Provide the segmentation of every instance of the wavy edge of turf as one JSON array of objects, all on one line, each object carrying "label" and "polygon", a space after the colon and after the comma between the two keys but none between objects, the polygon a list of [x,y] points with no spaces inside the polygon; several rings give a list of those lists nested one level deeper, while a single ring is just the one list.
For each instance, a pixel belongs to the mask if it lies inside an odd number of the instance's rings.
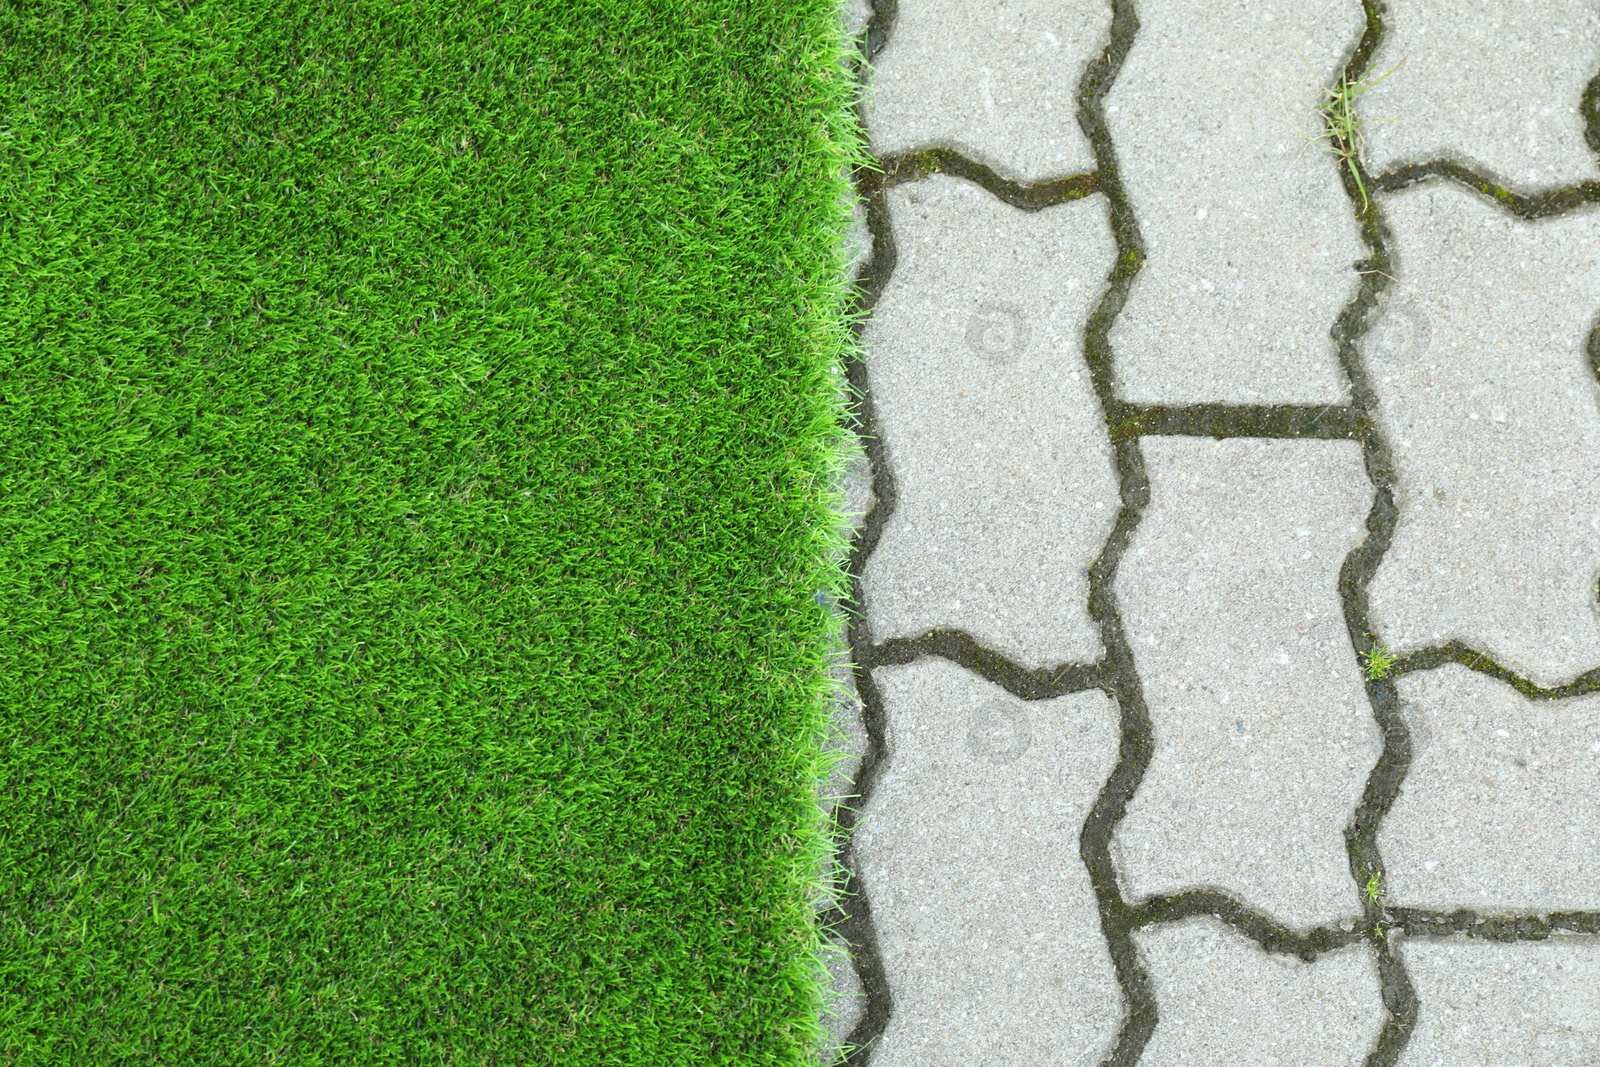
[{"label": "wavy edge of turf", "polygon": [[[824,926],[817,911],[836,895],[834,827],[819,792],[844,755],[832,744],[840,738],[831,708],[848,697],[848,687],[827,674],[826,657],[839,644],[837,624],[826,604],[846,601],[850,582],[843,566],[852,532],[844,509],[843,473],[854,451],[845,432],[850,404],[842,367],[857,345],[849,310],[855,288],[848,275],[846,246],[855,194],[849,177],[853,168],[871,165],[855,111],[859,87],[848,67],[856,46],[846,37],[838,9],[832,2],[815,2],[799,9],[783,8],[797,24],[798,58],[809,74],[815,95],[803,105],[815,121],[794,192],[816,207],[811,239],[796,246],[793,265],[804,273],[807,312],[796,327],[817,364],[801,377],[812,391],[801,428],[791,436],[794,464],[811,477],[812,522],[793,536],[794,572],[811,575],[822,596],[815,616],[795,619],[787,637],[816,644],[804,688],[809,704],[784,753],[785,783],[792,787],[788,822],[800,837],[797,846],[775,865],[771,898],[788,906],[773,926],[798,931],[801,947],[792,964],[771,975],[772,985],[803,989],[806,1012],[790,1024],[796,1048],[820,1045],[827,1035],[819,1017],[828,983]],[[161,3],[159,9],[170,15],[194,9]],[[153,897],[148,913],[159,924]],[[16,1018],[9,1008],[0,1017]]]}]

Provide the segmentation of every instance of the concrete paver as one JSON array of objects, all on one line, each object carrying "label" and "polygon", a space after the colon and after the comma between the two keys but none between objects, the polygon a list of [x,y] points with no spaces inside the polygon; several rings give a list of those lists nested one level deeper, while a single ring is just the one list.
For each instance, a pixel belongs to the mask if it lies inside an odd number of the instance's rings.
[{"label": "concrete paver", "polygon": [[826,957],[827,968],[831,979],[828,1004],[824,1012],[823,1020],[827,1034],[823,1047],[819,1051],[819,1063],[826,1064],[833,1063],[847,1046],[849,1036],[864,1014],[866,1005],[861,982],[852,965],[847,944],[830,940]]},{"label": "concrete paver", "polygon": [[1413,763],[1403,792],[1384,822],[1379,841],[1387,869],[1388,895],[1393,903],[1446,910],[1467,906],[1487,912],[1545,913],[1554,910],[1600,910],[1600,694],[1563,701],[1528,699],[1498,680],[1453,665],[1435,671],[1401,677],[1397,685],[1413,735]]},{"label": "concrete paver", "polygon": [[877,59],[865,109],[871,148],[879,157],[934,146],[951,147],[1013,180],[1039,182],[1087,171],[1094,166],[1090,145],[1077,121],[1075,95],[1084,66],[1103,51],[1112,15],[1108,0],[998,0],[980,5],[956,0],[899,0],[894,34]]},{"label": "concrete paver", "polygon": [[1376,174],[1403,164],[1448,158],[1524,192],[1600,178],[1595,156],[1587,146],[1579,102],[1587,82],[1600,70],[1600,9],[1590,0],[1394,0],[1388,6],[1388,31],[1370,69],[1376,77],[1404,60],[1404,65],[1365,94],[1360,106],[1361,116],[1372,120],[1364,128],[1367,164]]},{"label": "concrete paver", "polygon": [[[844,757],[830,773],[823,792],[825,804],[848,796],[867,747],[865,727],[862,718],[862,703],[855,684],[853,663],[848,645],[847,619],[845,613],[834,605],[835,634],[830,654],[828,674],[838,688],[831,706],[835,738],[827,746]],[[841,483],[837,488],[844,497],[844,512],[853,533],[860,533],[866,517],[876,502],[872,488],[870,463],[859,439],[851,434],[849,458],[841,474]]]},{"label": "concrete paver", "polygon": [[1140,1062],[1145,1067],[1194,1064],[1226,1064],[1237,1067],[1295,1064],[1301,1067],[1359,1067],[1376,1038],[1384,1017],[1371,953],[1364,945],[1353,945],[1306,963],[1297,958],[1268,954],[1221,923],[1204,919],[1161,926],[1138,936],[1150,969],[1161,1020]]},{"label": "concrete paver", "polygon": [[854,682],[853,667],[848,648],[844,643],[844,618],[839,618],[839,645],[830,653],[829,674],[837,688],[834,698],[830,703],[832,736],[825,746],[825,750],[839,753],[839,762],[830,771],[823,788],[823,800],[826,807],[840,801],[852,802],[853,784],[868,746],[868,742],[862,716],[863,705]]},{"label": "concrete paver", "polygon": [[1399,1062],[1401,1067],[1589,1067],[1600,1062],[1600,938],[1557,935],[1546,941],[1505,944],[1478,940],[1441,942],[1405,939],[1400,951],[1423,1004],[1416,1030]]},{"label": "concrete paver", "polygon": [[1139,4],[1140,31],[1107,101],[1107,123],[1118,150],[1121,175],[1139,222],[1149,257],[1112,332],[1121,396],[1149,403],[1339,403],[1349,395],[1328,331],[1359,280],[1352,265],[1365,251],[1338,177],[1324,151],[1301,137],[1320,133],[1319,96],[1364,26],[1359,0],[1287,0],[1221,6],[1201,0],[1153,0]]},{"label": "concrete paver", "polygon": [[[865,536],[854,652],[872,684],[839,703],[865,812],[851,852],[867,917],[852,926],[860,972],[838,970],[834,1041],[856,1028],[852,1064],[1394,1063],[1456,1067],[1600,1062],[1600,570],[1600,186],[1533,201],[1484,194],[1457,169],[1402,190],[1386,166],[1429,159],[1462,161],[1524,194],[1594,176],[1600,100],[1584,88],[1600,69],[1600,9],[1587,2],[1283,0],[1221,7],[1196,0],[1006,0],[984,7],[943,0],[889,0],[875,8],[867,128],[878,156],[940,145],[1023,181],[1094,171],[1070,189],[1087,197],[1026,213],[967,180],[926,172],[948,156],[869,182],[883,290],[861,335],[874,486],[856,485],[851,505],[883,497]],[[1395,115],[1359,144],[1371,205],[1345,186],[1316,111],[1361,41],[1398,74],[1362,99],[1362,116]],[[1389,679],[1356,655],[1380,646],[1403,656]],[[1553,700],[1519,695],[1530,684],[1561,687]],[[935,628],[969,635],[906,643]],[[1180,893],[1225,891],[1237,904]]]},{"label": "concrete paver", "polygon": [[1345,628],[1337,592],[1337,573],[1346,554],[1361,541],[1372,492],[1354,442],[1159,438],[1144,443],[1152,501],[1118,572],[1117,595],[1154,728],[1154,756],[1115,838],[1129,893],[1137,897],[1201,886],[1222,888],[1281,921],[1303,928],[1358,913],[1342,835],[1381,747]]},{"label": "concrete paver", "polygon": [[1375,633],[1399,652],[1458,638],[1544,686],[1600,665],[1600,399],[1587,345],[1600,308],[1600,210],[1589,209],[1535,223],[1525,222],[1470,192],[1441,182],[1382,197],[1396,247],[1397,282],[1390,306],[1410,321],[1397,345],[1380,344],[1370,356],[1381,421],[1395,454],[1400,514],[1392,545],[1370,588]]},{"label": "concrete paver", "polygon": [[857,40],[866,32],[872,13],[871,0],[841,0],[840,9],[840,17],[844,34],[848,39]]},{"label": "concrete paver", "polygon": [[1116,1031],[1122,1011],[1115,973],[1099,932],[1095,899],[1078,854],[1080,828],[1117,754],[1116,710],[1101,693],[1089,693],[1027,703],[946,661],[934,660],[876,671],[890,722],[890,762],[855,839],[862,881],[872,900],[886,970],[895,992],[895,1012],[872,1062],[878,1064],[1092,1065],[1100,1062]]},{"label": "concrete paver", "polygon": [[1104,201],[1097,197],[1026,213],[963,180],[940,176],[891,190],[889,206],[900,259],[864,334],[872,390],[898,493],[895,510],[864,573],[865,602],[878,640],[953,626],[1030,667],[1098,657],[1100,637],[1087,612],[1087,567],[1105,540],[1114,518],[1117,493],[1108,440],[1082,355],[1082,329],[1114,256]]}]

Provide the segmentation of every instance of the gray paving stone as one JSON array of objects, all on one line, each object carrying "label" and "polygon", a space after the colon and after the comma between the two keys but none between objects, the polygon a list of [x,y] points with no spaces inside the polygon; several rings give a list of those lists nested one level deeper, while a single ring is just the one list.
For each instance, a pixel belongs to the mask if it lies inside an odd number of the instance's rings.
[{"label": "gray paving stone", "polygon": [[1108,1051],[1121,1019],[1120,992],[1104,941],[1089,877],[1079,855],[1079,836],[1087,813],[1117,757],[1119,717],[1109,699],[1097,691],[1028,704],[943,659],[929,659],[874,672],[884,694],[889,731],[890,760],[855,840],[862,883],[871,900],[885,969],[894,997],[895,1011],[872,1059],[873,1065],[1097,1065]]},{"label": "gray paving stone", "polygon": [[818,1052],[819,1062],[824,1065],[836,1063],[851,1033],[865,1012],[865,998],[862,985],[850,959],[848,949],[843,943],[829,941],[826,962],[831,981],[828,991],[828,1000],[822,1017],[828,1036]]},{"label": "gray paving stone", "polygon": [[1417,1026],[1399,1061],[1401,1067],[1591,1067],[1600,1061],[1600,938],[1558,935],[1542,942],[1498,943],[1479,940],[1426,941],[1401,939],[1400,952],[1421,1002]]},{"label": "gray paving stone", "polygon": [[1149,256],[1111,333],[1121,396],[1141,402],[1315,403],[1344,401],[1349,394],[1328,332],[1359,282],[1353,266],[1365,250],[1331,155],[1301,136],[1321,133],[1319,78],[1330,82],[1365,25],[1359,0],[1281,0],[1221,6],[1204,0],[1144,0],[1138,5],[1141,27],[1107,102],[1106,118]]},{"label": "gray paving stone", "polygon": [[872,253],[872,237],[868,222],[865,202],[856,197],[851,206],[851,222],[845,238],[842,253],[847,265],[847,275],[853,282],[858,281],[866,267],[870,264]]},{"label": "gray paving stone", "polygon": [[[1360,909],[1342,837],[1380,747],[1336,594],[1338,567],[1360,540],[1372,493],[1354,442],[1144,439],[1153,499],[1123,560],[1115,589],[1155,728],[1153,759],[1111,849],[1127,899],[1214,886],[1294,928],[1350,920]],[[1119,501],[1105,432],[1081,354],[1082,329],[1114,258],[1102,196],[1028,215],[955,178],[937,177],[888,192],[899,263],[862,340],[897,505],[861,580],[876,640],[956,627],[1025,668],[1100,657],[1084,573],[1109,533]],[[1399,526],[1370,594],[1373,631],[1399,653],[1456,638],[1545,685],[1600,665],[1600,387],[1584,346],[1600,310],[1600,209],[1531,224],[1441,184],[1382,196],[1398,280],[1362,348],[1398,473]],[[1146,403],[1341,403],[1350,397],[1328,335],[1366,254],[1331,157],[1296,131],[1321,132],[1315,105],[1365,26],[1359,0],[1282,0],[1223,8],[1200,0],[1138,0],[1141,30],[1106,107],[1120,168],[1149,255],[1112,334],[1119,394]],[[855,846],[896,1008],[872,1064],[1099,1064],[1112,1046],[1123,1008],[1077,843],[1083,819],[1117,757],[1117,709],[1099,692],[1028,704],[941,659],[878,670],[889,722],[889,759]],[[1417,757],[1380,834],[1388,904],[1519,912],[1600,907],[1600,696],[1541,703],[1455,666],[1398,679]],[[1575,109],[1600,60],[1600,8],[1568,0],[1391,0],[1377,70],[1410,56],[1363,110],[1403,121],[1367,127],[1368,167],[1439,156],[1462,160],[1523,191],[1600,176]],[[875,152],[948,145],[1012,178],[1042,181],[1095,166],[1072,101],[1082,71],[1107,40],[1108,0],[1004,0],[984,8],[949,0],[902,0],[865,109]],[[1371,950],[1359,944],[1309,963],[1269,955],[1215,920],[1196,920],[1138,933],[1161,1015],[1141,1064],[1361,1063],[1373,1046],[1384,1015]],[[1527,944],[1413,940],[1394,932],[1423,1004],[1403,1065],[1600,1064],[1600,937]],[[834,960],[834,1046],[861,1015],[856,972]],[[851,773],[865,742],[853,691],[836,708]],[[852,271],[869,259],[858,211]],[[872,501],[858,470],[849,507]]]},{"label": "gray paving stone", "polygon": [[1038,182],[1094,169],[1093,153],[1076,119],[1076,91],[1085,65],[1102,54],[1109,32],[1111,9],[1108,0],[997,0],[979,5],[961,0],[900,0],[893,31],[875,63],[865,114],[873,152],[880,156],[933,146],[951,147],[1014,180]]},{"label": "gray paving stone", "polygon": [[1298,1067],[1359,1066],[1374,1045],[1384,1016],[1375,964],[1365,945],[1354,945],[1322,956],[1308,964],[1294,957],[1270,955],[1219,921],[1204,919],[1150,928],[1135,935],[1152,977],[1159,1021],[1140,1061],[1141,1067],[1188,1064],[1245,1067],[1292,1064]]},{"label": "gray paving stone", "polygon": [[[833,605],[834,629],[830,642],[828,674],[837,689],[830,703],[834,735],[826,744],[827,749],[839,752],[844,757],[832,770],[822,789],[825,806],[852,794],[853,779],[868,746],[860,697],[855,685],[853,662],[848,644],[847,619],[838,605]],[[860,439],[853,433],[846,432],[847,461],[839,472],[835,489],[843,498],[843,515],[852,536],[858,534],[876,501],[872,486],[870,462]]]},{"label": "gray paving stone", "polygon": [[1365,94],[1359,109],[1364,118],[1385,117],[1393,122],[1370,121],[1364,128],[1366,165],[1376,174],[1404,163],[1440,158],[1454,159],[1522,191],[1566,185],[1600,176],[1595,158],[1586,145],[1579,103],[1584,87],[1600,68],[1600,11],[1591,0],[1394,0],[1388,6],[1385,37],[1370,71],[1377,76],[1404,59],[1404,66]]},{"label": "gray paving stone", "polygon": [[862,703],[855,685],[853,664],[844,637],[843,615],[838,613],[839,637],[830,652],[828,673],[837,690],[829,703],[833,735],[825,744],[825,750],[839,753],[840,760],[832,769],[823,787],[822,798],[825,809],[841,801],[853,807],[854,778],[866,751],[868,741],[862,715]]},{"label": "gray paving stone", "polygon": [[1398,283],[1363,347],[1379,400],[1378,417],[1392,447],[1398,472],[1399,522],[1390,548],[1369,590],[1377,635],[1394,650],[1406,651],[1456,637],[1545,686],[1600,664],[1600,397],[1585,345],[1600,307],[1600,212],[1589,210],[1536,223],[1523,222],[1455,185],[1433,183],[1381,198],[1393,235]]},{"label": "gray paving stone", "polygon": [[891,190],[889,205],[899,256],[895,273],[864,333],[871,388],[898,495],[897,506],[863,575],[864,597],[876,639],[916,635],[935,627],[959,627],[990,648],[1030,666],[1098,658],[1101,640],[1087,610],[1087,569],[1111,529],[1119,500],[1106,433],[1082,354],[1082,330],[1114,258],[1104,198],[1093,197],[1030,214],[1008,206],[969,182],[938,176]]},{"label": "gray paving stone", "polygon": [[1387,868],[1390,902],[1449,911],[1459,907],[1515,913],[1600,909],[1600,695],[1555,701],[1526,699],[1507,685],[1455,664],[1440,669],[1401,677],[1396,683],[1413,735],[1414,759],[1400,796],[1382,825],[1378,842]]},{"label": "gray paving stone", "polygon": [[1129,898],[1203,887],[1222,888],[1279,921],[1302,928],[1350,916],[1359,908],[1342,838],[1381,747],[1343,619],[1336,578],[1345,555],[1361,541],[1372,492],[1355,442],[1147,437],[1143,442],[1152,500],[1120,566],[1115,589],[1154,727],[1154,756],[1113,841]]},{"label": "gray paving stone", "polygon": [[844,469],[842,487],[845,498],[845,514],[850,518],[853,531],[859,531],[869,513],[876,503],[876,498],[873,490],[871,465],[865,449],[858,438],[854,438],[849,450],[849,457]]},{"label": "gray paving stone", "polygon": [[842,0],[840,7],[840,15],[845,34],[848,38],[855,40],[865,33],[872,14],[871,0]]}]

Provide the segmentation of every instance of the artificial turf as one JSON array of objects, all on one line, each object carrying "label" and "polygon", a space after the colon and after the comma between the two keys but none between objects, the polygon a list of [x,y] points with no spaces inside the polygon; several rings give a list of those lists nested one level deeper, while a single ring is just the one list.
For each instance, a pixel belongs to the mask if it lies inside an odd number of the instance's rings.
[{"label": "artificial turf", "polygon": [[0,1064],[801,1064],[814,1054],[820,987],[813,900],[828,836],[813,790],[824,769],[826,594],[841,594],[837,367],[849,344],[840,238],[848,222],[846,168],[862,159],[834,0],[397,1],[18,0],[0,12]]}]

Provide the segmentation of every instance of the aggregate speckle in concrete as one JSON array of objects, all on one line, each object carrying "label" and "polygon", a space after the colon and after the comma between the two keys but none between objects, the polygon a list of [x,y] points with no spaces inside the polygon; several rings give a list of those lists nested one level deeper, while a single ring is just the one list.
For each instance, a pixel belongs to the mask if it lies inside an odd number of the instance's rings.
[{"label": "aggregate speckle in concrete", "polygon": [[837,802],[853,803],[852,784],[869,745],[862,717],[863,706],[855,682],[853,664],[843,638],[843,618],[838,618],[840,635],[835,646],[830,649],[828,673],[836,688],[833,698],[829,702],[832,736],[824,748],[839,755],[839,762],[830,770],[823,788],[822,800],[826,808]]},{"label": "aggregate speckle in concrete", "polygon": [[824,1065],[835,1063],[848,1041],[848,1037],[865,1012],[865,1000],[861,982],[852,965],[847,946],[830,939],[826,944],[826,963],[830,979],[827,1004],[823,1016],[827,1037],[819,1053],[819,1062]]},{"label": "aggregate speckle in concrete", "polygon": [[1600,910],[1600,694],[1558,701],[1526,698],[1500,681],[1452,664],[1436,671],[1402,677],[1396,682],[1413,739],[1413,761],[1403,793],[1386,818],[1378,840],[1387,866],[1388,896],[1394,904],[1448,910],[1466,906],[1482,912],[1546,913],[1555,910]]},{"label": "aggregate speckle in concrete", "polygon": [[1399,1062],[1401,1067],[1591,1067],[1600,1061],[1600,939],[1557,935],[1545,941],[1504,943],[1476,940],[1435,941],[1406,938],[1400,950],[1422,1004],[1417,1027]]},{"label": "aggregate speckle in concrete", "polygon": [[1087,611],[1087,567],[1105,541],[1119,503],[1107,436],[1082,353],[1082,328],[1114,256],[1103,199],[1082,200],[1029,213],[1010,207],[972,183],[941,176],[891,190],[889,205],[900,261],[863,336],[878,418],[898,492],[897,504],[863,576],[864,596],[876,637],[914,636],[933,628],[955,628],[1029,666],[1096,658],[1100,637]]},{"label": "aggregate speckle in concrete", "polygon": [[1293,956],[1270,955],[1226,926],[1207,918],[1156,927],[1137,936],[1154,984],[1160,1022],[1139,1063],[1144,1067],[1195,1065],[1331,1067],[1360,1067],[1374,1044],[1384,1017],[1378,979],[1369,948],[1354,944],[1307,963]]},{"label": "aggregate speckle in concrete", "polygon": [[1338,403],[1349,395],[1329,332],[1339,311],[1350,299],[1359,280],[1353,265],[1365,251],[1336,171],[1324,149],[1304,137],[1320,134],[1320,86],[1331,80],[1364,25],[1358,0],[1281,0],[1221,6],[1201,0],[1153,0],[1139,4],[1140,30],[1106,105],[1106,119],[1119,153],[1120,170],[1149,255],[1111,332],[1120,396],[1148,403]]},{"label": "aggregate speckle in concrete", "polygon": [[895,995],[895,1012],[872,1060],[877,1065],[1098,1065],[1116,1032],[1121,1013],[1118,983],[1103,941],[1089,876],[1079,856],[1079,834],[1088,810],[1117,757],[1117,715],[1111,703],[1099,692],[1026,703],[945,660],[876,670],[890,726],[889,763],[855,839],[862,883],[872,900],[882,958]]},{"label": "aggregate speckle in concrete", "polygon": [[1367,164],[1374,174],[1405,164],[1446,158],[1465,164],[1486,177],[1526,191],[1572,184],[1600,177],[1594,154],[1585,142],[1585,127],[1579,104],[1584,88],[1600,69],[1600,9],[1590,0],[1393,0],[1387,13],[1388,32],[1370,70],[1374,77],[1405,63],[1360,99]]},{"label": "aggregate speckle in concrete", "polygon": [[[1277,0],[1240,6],[1169,0],[968,5],[879,0],[871,18],[864,116],[881,168],[855,172],[871,233],[846,248],[860,277],[863,355],[848,366],[872,467],[848,506],[875,501],[850,557],[860,599],[843,605],[859,684],[851,767],[864,822],[845,809],[855,893],[841,909],[861,990],[848,1067],[910,1063],[1599,1065],[1600,783],[1600,192],[1591,146],[1600,147],[1600,10],[1591,1]],[[1364,97],[1365,129],[1353,170],[1333,154],[1318,107],[1327,86],[1403,57],[1407,65]]]},{"label": "aggregate speckle in concrete", "polygon": [[842,489],[845,499],[845,514],[849,519],[854,530],[859,530],[867,515],[877,502],[872,488],[871,465],[865,449],[858,438],[854,438],[850,444],[848,457],[842,473]]},{"label": "aggregate speckle in concrete", "polygon": [[1397,284],[1365,351],[1398,471],[1399,522],[1391,546],[1369,590],[1377,634],[1398,653],[1456,638],[1544,686],[1600,665],[1600,397],[1587,346],[1600,306],[1600,211],[1590,209],[1529,224],[1462,188],[1440,182],[1382,197],[1398,251]]},{"label": "aggregate speckle in concrete", "polygon": [[842,254],[847,264],[847,276],[853,281],[858,280],[863,271],[870,263],[873,250],[871,232],[867,221],[865,205],[858,200],[852,206],[852,219],[844,241]]},{"label": "aggregate speckle in concrete", "polygon": [[842,26],[846,37],[853,40],[858,39],[866,30],[872,15],[871,0],[842,0],[840,12]]},{"label": "aggregate speckle in concrete", "polygon": [[1380,746],[1341,614],[1336,578],[1345,555],[1361,541],[1372,492],[1353,441],[1156,438],[1144,444],[1152,501],[1119,570],[1117,596],[1153,722],[1154,756],[1115,839],[1128,890],[1137,897],[1198,887],[1221,888],[1286,924],[1305,927],[1358,913],[1342,836]]},{"label": "aggregate speckle in concrete", "polygon": [[1075,94],[1085,65],[1102,54],[1112,16],[1108,0],[994,0],[983,5],[955,0],[899,0],[894,34],[876,61],[865,110],[872,151],[881,156],[934,146],[951,147],[1016,181],[1039,182],[1093,169],[1091,147],[1077,120]]}]

